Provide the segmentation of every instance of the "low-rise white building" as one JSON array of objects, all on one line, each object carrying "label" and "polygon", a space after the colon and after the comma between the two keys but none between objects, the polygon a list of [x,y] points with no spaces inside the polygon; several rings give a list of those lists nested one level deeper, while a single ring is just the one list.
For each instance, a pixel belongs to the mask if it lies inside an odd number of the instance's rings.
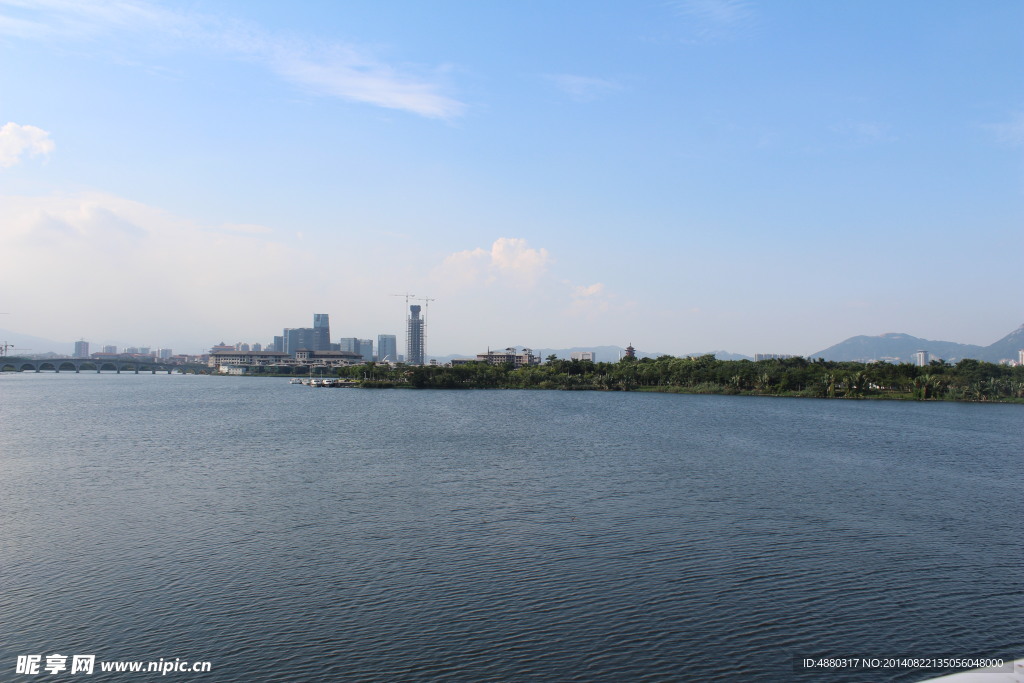
[{"label": "low-rise white building", "polygon": [[514,368],[530,365],[540,365],[540,357],[533,354],[532,349],[524,348],[519,353],[515,347],[509,347],[502,352],[489,350],[484,354],[478,354],[475,359],[479,362],[484,362],[493,365],[497,365],[512,364]]}]

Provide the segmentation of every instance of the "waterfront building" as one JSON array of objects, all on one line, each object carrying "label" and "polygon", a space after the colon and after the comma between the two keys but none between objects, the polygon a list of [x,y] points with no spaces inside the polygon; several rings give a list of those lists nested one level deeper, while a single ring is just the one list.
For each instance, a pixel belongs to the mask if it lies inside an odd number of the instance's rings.
[{"label": "waterfront building", "polygon": [[314,314],[313,319],[313,339],[311,349],[319,351],[325,351],[329,350],[331,345],[330,338],[329,314]]},{"label": "waterfront building", "polygon": [[377,359],[381,361],[394,362],[398,361],[397,348],[397,342],[396,335],[389,335],[384,334],[378,335],[377,342]]},{"label": "waterfront building", "polygon": [[779,359],[777,360],[792,358],[793,356],[789,354],[761,353],[754,353],[754,362],[768,360]]},{"label": "waterfront building", "polygon": [[81,340],[74,343],[74,358],[89,358],[90,354],[89,349],[89,341]]},{"label": "waterfront building", "polygon": [[482,362],[494,365],[501,365],[510,364],[515,368],[531,365],[540,365],[540,357],[533,354],[532,348],[523,348],[521,353],[515,347],[509,347],[502,351],[493,351],[489,350],[484,354],[479,354],[475,357],[477,362]]},{"label": "waterfront building", "polygon": [[295,361],[300,364],[308,364],[313,366],[332,367],[362,363],[363,359],[356,353],[344,351],[328,351],[308,350],[304,349],[296,352],[295,357]]},{"label": "waterfront building", "polygon": [[290,356],[294,356],[299,349],[315,350],[314,339],[314,328],[286,328],[283,333],[284,343],[283,352]]},{"label": "waterfront building", "polygon": [[242,351],[231,349],[222,349],[220,350],[211,350],[208,360],[209,367],[215,368],[217,372],[227,372],[226,368],[242,366],[263,366],[280,364],[285,361],[290,360],[288,354],[282,352],[264,351],[260,352]]},{"label": "waterfront building", "polygon": [[409,315],[407,321],[407,352],[406,356],[408,364],[413,365],[423,365],[425,353],[425,321],[421,316],[421,306],[417,305],[411,305]]}]

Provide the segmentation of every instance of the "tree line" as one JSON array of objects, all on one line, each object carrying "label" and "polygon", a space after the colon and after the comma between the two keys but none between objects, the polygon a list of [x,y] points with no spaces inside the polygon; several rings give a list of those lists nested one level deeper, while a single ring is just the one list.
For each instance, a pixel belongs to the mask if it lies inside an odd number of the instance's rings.
[{"label": "tree line", "polygon": [[471,363],[452,366],[386,366],[371,364],[336,369],[337,376],[362,380],[364,387],[475,388],[650,391],[742,395],[799,396],[829,398],[876,398],[983,401],[1024,401],[1024,366],[1009,366],[968,359],[952,364],[939,360],[922,367],[910,364],[839,362],[797,357],[759,361],[720,361],[710,354],[693,357],[624,358],[613,363],[561,359],[550,355],[544,364],[517,368],[511,366]]}]

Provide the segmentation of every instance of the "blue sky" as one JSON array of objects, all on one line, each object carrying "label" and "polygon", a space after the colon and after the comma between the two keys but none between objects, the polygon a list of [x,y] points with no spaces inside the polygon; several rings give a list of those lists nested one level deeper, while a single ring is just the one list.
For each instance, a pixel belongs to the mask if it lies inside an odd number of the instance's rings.
[{"label": "blue sky", "polygon": [[313,311],[331,314],[333,337],[403,333],[403,291],[431,298],[429,353],[470,353],[513,344],[554,347],[614,344],[676,354],[714,350],[808,354],[853,335],[891,332],[988,345],[1024,321],[1020,277],[1024,260],[1024,5],[1019,2],[767,2],[716,0],[633,2],[192,2],[0,0],[0,229],[3,239],[0,302],[4,328],[49,338],[200,351],[219,341],[267,342],[284,327],[309,326]]}]

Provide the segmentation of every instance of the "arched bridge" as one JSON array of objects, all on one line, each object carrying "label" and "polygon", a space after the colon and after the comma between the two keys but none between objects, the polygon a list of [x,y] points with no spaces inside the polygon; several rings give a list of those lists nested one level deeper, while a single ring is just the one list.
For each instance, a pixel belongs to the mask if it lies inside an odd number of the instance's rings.
[{"label": "arched bridge", "polygon": [[105,371],[118,373],[131,372],[137,374],[141,372],[166,372],[170,374],[176,370],[183,372],[209,372],[210,367],[200,364],[174,364],[157,361],[146,361],[131,359],[107,359],[99,360],[87,358],[60,358],[36,359],[0,357],[0,371],[14,371],[18,372],[33,371],[72,372],[93,371],[100,373]]}]

